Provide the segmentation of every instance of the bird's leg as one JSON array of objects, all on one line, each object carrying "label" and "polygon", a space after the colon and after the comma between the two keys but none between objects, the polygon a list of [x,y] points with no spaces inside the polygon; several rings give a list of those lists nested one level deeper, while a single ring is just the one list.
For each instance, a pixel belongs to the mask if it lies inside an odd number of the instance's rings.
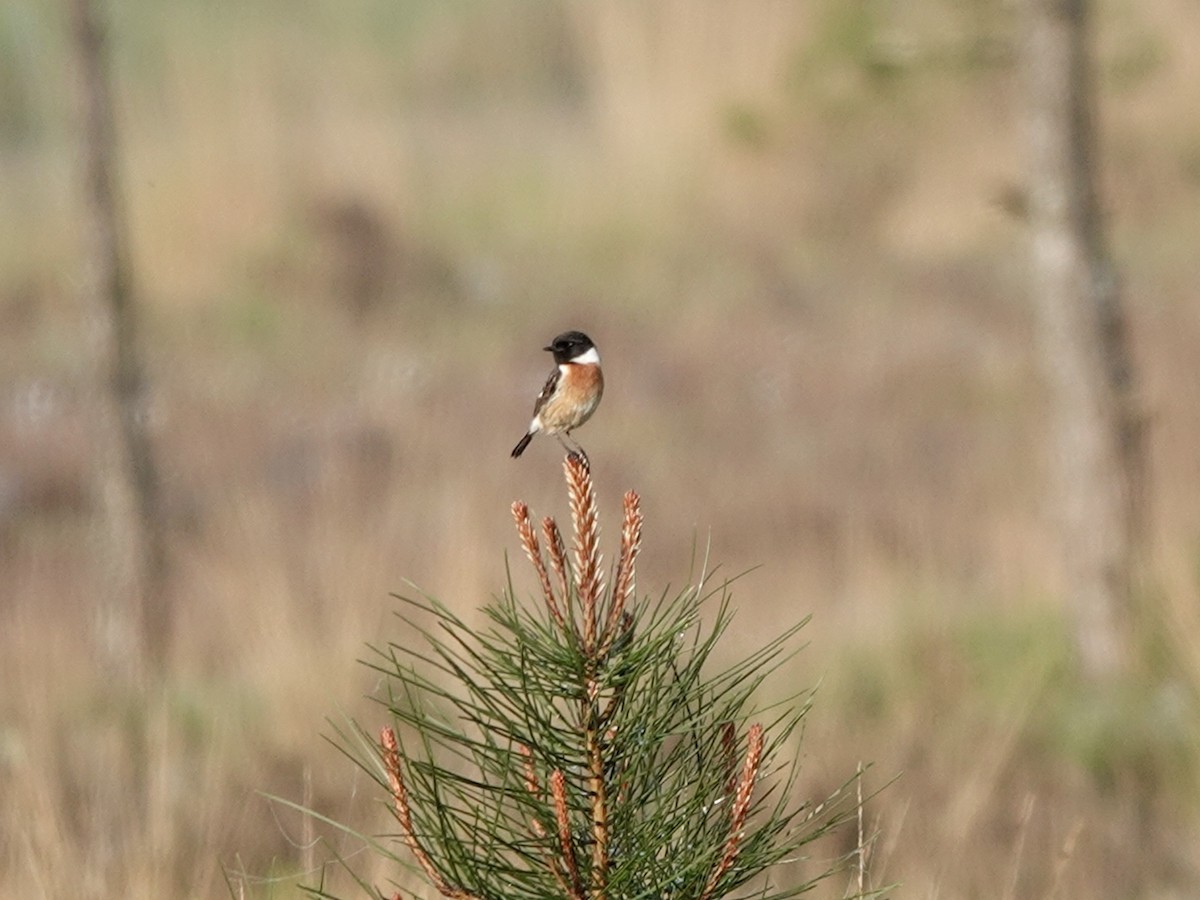
[{"label": "bird's leg", "polygon": [[561,432],[556,435],[562,445],[567,451],[568,457],[577,459],[583,463],[585,467],[590,470],[590,461],[586,453],[578,442],[571,438],[569,432]]},{"label": "bird's leg", "polygon": [[569,435],[571,434],[568,431],[567,435],[568,439],[574,444],[575,448],[574,454],[583,464],[585,469],[590,470],[590,461],[581,444]]}]

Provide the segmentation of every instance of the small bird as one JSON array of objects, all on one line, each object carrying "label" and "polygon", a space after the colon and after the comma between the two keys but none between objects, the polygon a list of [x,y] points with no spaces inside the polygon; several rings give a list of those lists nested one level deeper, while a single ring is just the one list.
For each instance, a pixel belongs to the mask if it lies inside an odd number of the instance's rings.
[{"label": "small bird", "polygon": [[552,353],[557,367],[550,375],[536,401],[532,420],[526,434],[517,444],[511,454],[513,458],[519,457],[538,432],[555,435],[570,454],[578,454],[586,461],[587,457],[580,446],[570,438],[571,432],[586,422],[595,411],[602,397],[604,383],[598,351],[590,338],[578,330],[559,334],[544,350]]}]

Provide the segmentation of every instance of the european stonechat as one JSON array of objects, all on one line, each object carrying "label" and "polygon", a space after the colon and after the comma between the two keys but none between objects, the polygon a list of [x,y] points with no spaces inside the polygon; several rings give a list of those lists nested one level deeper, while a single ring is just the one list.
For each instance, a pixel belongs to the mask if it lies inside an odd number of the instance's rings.
[{"label": "european stonechat", "polygon": [[550,375],[536,401],[532,420],[526,434],[513,449],[511,457],[519,457],[538,432],[555,435],[569,453],[577,453],[586,459],[586,455],[578,444],[571,440],[570,433],[588,420],[597,408],[602,396],[604,384],[598,351],[590,338],[579,331],[570,331],[559,335],[544,350],[552,353],[557,367]]}]

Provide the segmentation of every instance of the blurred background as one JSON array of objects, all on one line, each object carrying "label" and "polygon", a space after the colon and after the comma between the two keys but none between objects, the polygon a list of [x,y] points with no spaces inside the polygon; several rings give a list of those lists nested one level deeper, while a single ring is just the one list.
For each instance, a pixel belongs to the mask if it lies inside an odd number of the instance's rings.
[{"label": "blurred background", "polygon": [[[739,616],[724,650],[733,661],[785,623],[812,613],[807,648],[787,670],[795,689],[821,684],[802,747],[804,795],[822,798],[865,763],[867,800],[868,882],[910,897],[1193,897],[1200,893],[1197,692],[1200,687],[1200,253],[1200,7],[1186,0],[1104,0],[1096,5],[1101,181],[1149,421],[1151,576],[1143,588],[1152,674],[1100,699],[1072,675],[1070,627],[1046,509],[1047,425],[1027,283],[1028,233],[1013,199],[1024,189],[1017,5],[999,0],[545,2],[418,0],[120,1],[108,4],[122,184],[150,398],[148,420],[162,471],[175,621],[154,699],[121,690],[96,662],[91,634],[103,563],[96,549],[93,311],[81,302],[77,82],[65,8],[36,0],[0,4],[0,863],[0,897],[297,896],[335,849],[381,885],[388,876],[354,842],[262,797],[282,795],[370,833],[388,827],[373,786],[321,738],[346,715],[376,725],[365,644],[407,639],[388,592],[422,589],[469,617],[505,584],[505,557],[519,558],[508,504],[522,498],[540,515],[567,516],[557,443],[538,440],[518,462],[509,458],[551,363],[541,348],[560,330],[584,329],[600,346],[608,382],[603,407],[579,435],[592,460],[611,559],[623,490],[639,489],[648,521],[638,587],[651,594],[686,583],[697,545],[732,575]],[[817,849],[815,866],[855,847],[849,832]],[[841,896],[850,878],[837,877],[822,895]]]}]

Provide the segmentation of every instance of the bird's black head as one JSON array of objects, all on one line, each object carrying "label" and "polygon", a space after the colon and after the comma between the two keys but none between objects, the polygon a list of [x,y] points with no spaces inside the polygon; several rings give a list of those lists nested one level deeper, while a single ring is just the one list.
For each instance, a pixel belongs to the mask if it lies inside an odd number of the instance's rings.
[{"label": "bird's black head", "polygon": [[545,350],[552,353],[556,364],[562,365],[576,360],[589,352],[595,350],[595,345],[588,336],[578,331],[570,331],[558,335]]}]

